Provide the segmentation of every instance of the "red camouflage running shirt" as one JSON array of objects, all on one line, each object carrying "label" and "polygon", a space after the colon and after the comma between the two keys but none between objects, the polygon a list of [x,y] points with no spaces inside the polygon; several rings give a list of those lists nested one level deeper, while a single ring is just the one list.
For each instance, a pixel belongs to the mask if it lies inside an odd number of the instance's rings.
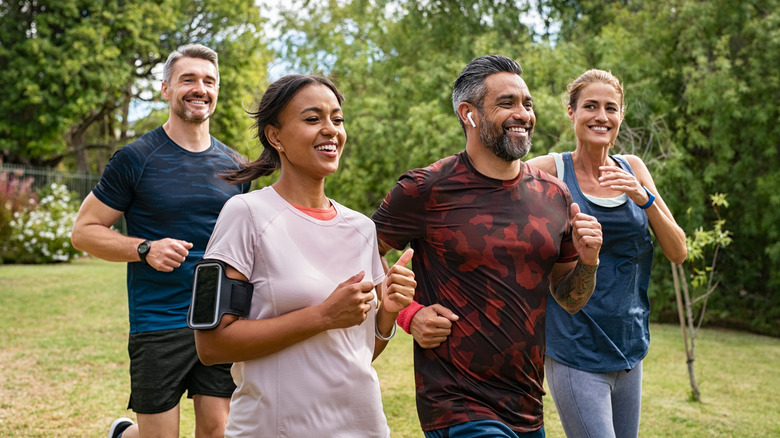
[{"label": "red camouflage running shirt", "polygon": [[454,323],[449,339],[436,349],[422,349],[415,343],[414,357],[418,415],[424,432],[478,420],[499,420],[519,432],[533,432],[543,426],[542,406],[545,340],[545,308],[549,290],[549,276],[554,264],[577,260],[568,219],[571,196],[562,182],[524,163],[517,178],[505,181],[489,178],[475,171],[465,151],[421,169],[412,170],[404,174],[373,216],[379,238],[396,249],[410,245],[414,249],[413,268],[418,284],[414,299],[425,306],[438,303],[454,311],[461,318]]}]

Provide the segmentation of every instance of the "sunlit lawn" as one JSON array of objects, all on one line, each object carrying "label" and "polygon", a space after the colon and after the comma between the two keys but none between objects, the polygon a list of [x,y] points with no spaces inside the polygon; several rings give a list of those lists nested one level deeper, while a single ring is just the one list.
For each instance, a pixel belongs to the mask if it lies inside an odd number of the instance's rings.
[{"label": "sunlit lawn", "polygon": [[[134,416],[126,408],[129,383],[126,346],[128,324],[124,265],[92,259],[83,259],[69,264],[36,266],[0,265],[0,437],[102,437],[113,419],[119,416]],[[697,404],[689,400],[690,389],[679,326],[653,325],[651,351],[645,362],[642,423],[640,437],[767,437],[780,435],[780,339],[713,329],[702,330],[697,337],[695,365],[703,401]],[[382,385],[386,413],[394,437],[421,437],[415,409],[411,337],[400,332],[375,363]],[[564,437],[551,398],[545,397],[547,437]],[[182,406],[182,436],[193,437],[194,419],[190,402],[185,400]]]}]

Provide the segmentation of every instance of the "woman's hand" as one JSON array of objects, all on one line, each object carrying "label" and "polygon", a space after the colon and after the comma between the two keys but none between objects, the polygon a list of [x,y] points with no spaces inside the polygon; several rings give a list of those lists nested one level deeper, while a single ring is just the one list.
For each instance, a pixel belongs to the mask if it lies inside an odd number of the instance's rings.
[{"label": "woman's hand", "polygon": [[626,193],[629,198],[638,205],[645,205],[649,200],[649,196],[635,176],[619,167],[615,166],[599,166],[601,173],[599,180],[601,187],[607,187],[613,190]]},{"label": "woman's hand", "polygon": [[413,271],[407,268],[406,265],[412,259],[413,253],[413,249],[408,249],[389,270],[386,274],[385,280],[383,284],[383,290],[381,308],[388,312],[396,314],[409,305],[412,301],[417,283]]},{"label": "woman's hand", "polygon": [[319,306],[323,315],[326,320],[326,329],[345,328],[361,324],[366,318],[368,313],[371,309],[371,302],[374,298],[373,290],[374,286],[372,282],[367,280],[364,281],[365,271],[361,272],[340,283],[327,299]]}]

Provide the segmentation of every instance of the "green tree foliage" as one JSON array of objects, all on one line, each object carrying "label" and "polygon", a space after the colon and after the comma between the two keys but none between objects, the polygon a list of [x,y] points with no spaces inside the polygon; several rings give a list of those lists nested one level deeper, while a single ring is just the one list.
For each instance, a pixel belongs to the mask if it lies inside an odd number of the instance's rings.
[{"label": "green tree foliage", "polygon": [[228,142],[244,139],[248,125],[241,110],[241,103],[254,95],[265,79],[259,28],[261,21],[258,9],[252,0],[168,0],[146,1],[106,0],[62,0],[52,1],[19,0],[0,3],[0,77],[5,85],[0,90],[0,151],[6,162],[52,166],[67,156],[74,160],[79,171],[100,171],[103,163],[90,162],[89,149],[103,150],[102,161],[114,150],[133,137],[129,117],[131,101],[158,100],[155,84],[161,77],[155,70],[172,50],[186,43],[198,42],[218,50],[222,76],[221,113],[226,116],[216,118],[214,131]]},{"label": "green tree foliage", "polygon": [[[628,109],[615,152],[637,154],[645,160],[673,213],[689,235],[715,219],[706,198],[709,193],[729,193],[731,208],[722,214],[733,232],[733,242],[719,263],[720,286],[709,302],[712,320],[737,320],[756,330],[780,335],[780,271],[780,233],[779,156],[780,152],[780,0],[671,0],[657,1],[641,0],[317,0],[265,1],[258,7],[253,0],[57,1],[18,0],[0,5],[0,71],[5,86],[0,93],[0,152],[16,161],[43,163],[99,145],[111,151],[132,134],[127,117],[130,99],[156,99],[153,68],[177,45],[198,40],[219,51],[223,86],[212,132],[253,158],[260,154],[255,140],[248,140],[250,120],[243,114],[265,87],[268,55],[263,49],[258,10],[274,9],[276,64],[292,72],[330,74],[347,97],[344,106],[349,138],[340,171],[326,182],[328,195],[367,214],[373,212],[401,173],[464,149],[464,137],[450,103],[451,85],[464,65],[475,56],[500,52],[522,63],[538,117],[531,155],[574,149],[575,141],[562,99],[566,84],[591,67],[610,70],[624,82]],[[676,315],[672,279],[659,250],[652,284],[653,316]],[[164,120],[164,115],[156,114],[131,128],[140,133]]]},{"label": "green tree foliage", "polygon": [[[733,226],[733,243],[722,257],[720,289],[711,297],[710,321],[730,322],[767,333],[780,334],[780,298],[773,292],[780,287],[780,236],[775,225],[779,221],[777,186],[780,181],[777,156],[780,151],[779,105],[775,102],[780,95],[780,4],[777,0],[732,2],[724,0],[696,1],[691,0],[611,2],[542,1],[543,8],[562,25],[553,51],[571,54],[566,57],[584,68],[609,69],[624,81],[628,109],[617,150],[641,155],[649,165],[660,190],[688,234],[714,219],[706,201],[708,193],[729,192],[732,206],[722,217]],[[654,315],[674,314],[674,299],[666,262],[659,250],[652,286]]]},{"label": "green tree foliage", "polygon": [[[352,207],[371,214],[400,173],[463,149],[464,139],[450,104],[451,83],[468,60],[487,53],[502,53],[520,61],[534,99],[537,120],[532,155],[574,149],[574,139],[562,99],[566,84],[590,67],[610,70],[624,81],[628,109],[615,152],[639,154],[649,166],[664,197],[688,233],[715,219],[706,201],[708,193],[729,192],[732,206],[723,216],[733,227],[733,242],[722,261],[720,289],[710,300],[712,320],[739,320],[754,329],[779,335],[780,299],[772,291],[780,287],[780,234],[774,224],[780,222],[778,153],[780,148],[777,99],[780,95],[780,0],[730,1],[726,0],[606,1],[585,0],[495,1],[399,0],[303,1],[292,2],[282,13],[280,55],[293,71],[331,74],[347,97],[345,107],[349,138],[340,172],[328,181],[328,193]],[[659,250],[651,290],[655,318],[667,312],[675,316],[672,279]],[[531,11],[539,17],[538,26],[528,25]]]},{"label": "green tree foliage", "polygon": [[369,214],[374,211],[401,173],[409,169],[422,166],[463,149],[465,140],[450,101],[452,83],[466,63],[474,57],[488,53],[505,53],[520,59],[523,48],[530,45],[531,35],[518,19],[525,10],[512,1],[386,1],[323,1],[292,1],[283,11],[280,30],[284,44],[281,56],[290,63],[293,71],[330,74],[346,97],[344,104],[348,135],[347,145],[339,172],[326,182],[329,195],[351,207]]},{"label": "green tree foliage", "polygon": [[[780,130],[777,123],[780,113],[776,100],[780,95],[780,2],[775,0],[733,2],[717,0],[703,2],[682,0],[660,4],[644,2],[640,13],[621,13],[601,34],[611,32],[626,36],[619,41],[633,40],[651,54],[649,61],[626,56],[625,69],[632,71],[631,63],[641,66],[626,81],[645,81],[649,86],[640,95],[648,110],[668,121],[675,154],[674,159],[665,161],[666,167],[656,166],[665,195],[678,216],[691,209],[690,221],[682,224],[690,235],[698,227],[713,220],[709,206],[701,202],[708,193],[729,192],[732,207],[722,217],[733,226],[733,243],[722,257],[720,292],[712,296],[713,319],[739,321],[754,329],[778,334],[777,323],[780,319],[780,300],[774,292],[780,286],[779,261],[780,236],[775,225],[780,219],[776,189],[780,174],[777,164],[780,147]],[[659,308],[671,301],[658,299]]]},{"label": "green tree foliage", "polygon": [[[690,54],[683,72],[685,82],[680,114],[688,122],[675,125],[676,140],[685,148],[686,163],[692,174],[699,175],[705,192],[729,192],[732,206],[723,217],[733,225],[734,241],[723,261],[730,269],[723,281],[731,293],[716,296],[728,316],[750,321],[757,328],[777,327],[780,316],[780,301],[774,291],[780,288],[780,234],[776,226],[780,218],[777,184],[780,180],[778,157],[780,150],[780,107],[777,103],[780,90],[780,1],[756,1],[740,2],[714,1],[694,8],[692,3],[679,9],[683,20],[693,24],[681,29],[679,48]],[[681,175],[678,179],[683,185],[688,178]]]}]

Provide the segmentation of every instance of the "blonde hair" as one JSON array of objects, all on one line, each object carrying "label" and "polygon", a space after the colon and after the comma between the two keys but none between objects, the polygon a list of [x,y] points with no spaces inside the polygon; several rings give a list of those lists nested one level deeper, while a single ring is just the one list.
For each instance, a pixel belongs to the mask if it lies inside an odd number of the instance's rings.
[{"label": "blonde hair", "polygon": [[567,86],[567,94],[568,106],[573,109],[577,109],[577,101],[583,89],[589,85],[596,83],[603,83],[612,86],[618,94],[620,98],[619,104],[621,116],[625,113],[624,91],[621,83],[611,72],[597,69],[591,69],[581,75]]}]

